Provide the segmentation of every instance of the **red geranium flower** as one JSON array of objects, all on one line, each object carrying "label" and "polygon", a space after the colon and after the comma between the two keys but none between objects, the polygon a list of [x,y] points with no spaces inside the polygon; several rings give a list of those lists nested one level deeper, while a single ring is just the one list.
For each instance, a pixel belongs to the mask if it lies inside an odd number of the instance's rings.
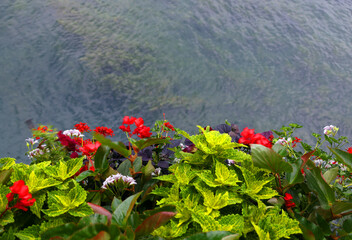
[{"label": "red geranium flower", "polygon": [[137,119],[134,117],[125,116],[123,119],[123,123],[122,124],[132,125],[135,121]]},{"label": "red geranium flower", "polygon": [[84,123],[80,122],[80,123],[75,125],[75,127],[74,125],[75,129],[79,130],[81,133],[86,132],[90,132],[91,130],[89,126],[88,127],[87,123]]},{"label": "red geranium flower", "polygon": [[172,126],[169,122],[167,122],[163,124],[164,126],[172,130],[173,131],[175,131],[174,126],[173,128],[173,124]]},{"label": "red geranium flower", "polygon": [[123,125],[119,126],[119,128],[120,129],[125,132],[129,132],[130,133],[131,132],[130,125],[127,126],[127,127]]},{"label": "red geranium flower", "polygon": [[79,149],[82,153],[82,155],[89,156],[94,155],[97,150],[101,145],[101,143],[97,141],[98,142],[93,143],[89,143],[82,146],[84,147],[80,147]]},{"label": "red geranium flower", "polygon": [[138,128],[139,127],[143,126],[144,122],[144,121],[141,117],[135,120],[135,124]]},{"label": "red geranium flower", "polygon": [[241,137],[238,142],[242,144],[248,145],[253,144],[259,144],[264,146],[270,148],[272,147],[272,143],[265,137],[262,134],[258,133],[256,135],[254,129],[249,129],[247,126],[241,133]]},{"label": "red geranium flower", "polygon": [[294,202],[292,202],[292,200],[293,198],[291,194],[287,193],[286,192],[284,197],[285,203],[285,205],[287,209],[289,209],[296,206]]},{"label": "red geranium flower", "polygon": [[[35,128],[31,130],[35,131],[36,130],[42,132],[43,133],[47,132],[47,131],[51,132],[54,130],[48,130],[48,127],[46,126],[40,126],[36,129]],[[36,137],[36,139],[40,139],[40,137]],[[35,135],[32,136],[35,137]]]},{"label": "red geranium flower", "polygon": [[17,197],[15,205],[12,207],[10,208],[17,208],[27,212],[28,209],[26,207],[32,206],[36,200],[37,199],[32,198],[32,194],[29,193],[28,186],[26,186],[24,181],[22,180],[18,180],[10,187],[11,193],[8,193],[6,196],[9,202],[13,201],[16,195],[17,195]]},{"label": "red geranium flower", "polygon": [[347,149],[347,152],[351,154],[352,154],[352,147],[351,147]]},{"label": "red geranium flower", "polygon": [[[141,117],[137,119],[138,118],[126,116],[123,119],[122,125],[118,128],[125,132],[128,132],[130,137],[135,134],[139,137],[142,138],[150,137],[153,134],[150,132],[150,128],[143,125],[144,124],[144,120]],[[131,126],[133,123],[137,126],[136,127],[132,133],[131,132],[130,124]],[[127,127],[124,125],[123,124],[125,124],[129,125]]]},{"label": "red geranium flower", "polygon": [[96,127],[93,131],[106,137],[106,136],[110,135],[111,136],[116,135],[113,132],[113,130],[109,128],[105,127]]}]

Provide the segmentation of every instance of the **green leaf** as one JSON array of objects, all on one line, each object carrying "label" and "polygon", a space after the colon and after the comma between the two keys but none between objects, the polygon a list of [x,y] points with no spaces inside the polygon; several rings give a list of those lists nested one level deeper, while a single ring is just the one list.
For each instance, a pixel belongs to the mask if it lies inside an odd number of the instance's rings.
[{"label": "green leaf", "polygon": [[291,164],[293,171],[291,172],[286,172],[286,176],[288,184],[292,185],[303,182],[304,181],[304,177],[301,171],[301,167],[303,162],[302,161],[301,159],[297,159],[294,163],[291,163]]},{"label": "green leaf", "polygon": [[243,232],[244,226],[244,217],[238,214],[234,215],[235,214],[229,214],[231,215],[222,216],[220,220],[219,219],[219,224],[223,226],[229,226],[231,230],[231,232],[239,233]]},{"label": "green leaf", "polygon": [[[211,231],[213,232],[202,233],[198,233],[184,239],[185,240],[205,240],[203,239],[210,240],[220,240],[225,239],[226,236],[230,236],[234,234],[233,233],[225,231]],[[230,240],[234,240],[239,239],[239,237],[242,235],[238,235],[233,238],[228,239]]]},{"label": "green leaf", "polygon": [[96,173],[90,170],[86,170],[88,171],[85,171],[81,173],[75,178],[76,182],[80,182],[87,178],[88,177],[97,175],[96,174]]},{"label": "green leaf", "polygon": [[17,237],[21,240],[39,240],[41,239],[39,235],[40,227],[38,225],[35,225],[28,227],[23,230],[19,232],[14,234]]},{"label": "green leaf", "polygon": [[233,186],[237,186],[237,182],[241,182],[238,178],[236,171],[232,170],[232,171],[230,170],[223,164],[218,161],[217,160],[215,170],[215,174],[217,178],[215,180],[216,182],[221,183],[221,185]]},{"label": "green leaf", "polygon": [[75,208],[68,210],[68,213],[72,215],[73,216],[77,217],[81,217],[88,216],[94,213],[92,209],[87,203],[84,203]]},{"label": "green leaf", "polygon": [[133,143],[139,150],[141,150],[149,146],[157,144],[168,144],[170,143],[169,139],[165,138],[149,138],[147,139],[142,139]]},{"label": "green leaf", "polygon": [[208,209],[208,213],[210,213],[212,209],[218,210],[228,205],[229,196],[228,192],[222,193],[216,193],[215,195],[209,190],[205,190],[203,189],[201,193],[203,195],[204,199],[204,203],[203,203]]},{"label": "green leaf", "polygon": [[125,145],[125,144],[121,142],[115,143],[101,135],[96,133],[93,134],[93,135],[95,139],[101,143],[101,144],[109,147],[113,149],[126,158],[128,158],[131,154],[131,150],[128,150]]},{"label": "green leaf", "polygon": [[209,186],[212,187],[217,187],[222,185],[222,183],[215,181],[215,178],[213,173],[209,170],[204,170],[199,172],[198,171],[197,175],[199,178]]},{"label": "green leaf", "polygon": [[273,174],[278,174],[282,172],[292,172],[293,170],[292,166],[288,163],[284,161],[282,157],[274,151],[273,150],[259,144],[251,144],[251,150],[254,166],[270,170]]},{"label": "green leaf", "polygon": [[303,228],[312,232],[315,238],[312,239],[325,239],[324,234],[323,236],[323,231],[316,225],[305,218],[303,217],[299,214],[295,212],[295,217],[301,224]]},{"label": "green leaf", "polygon": [[138,198],[142,193],[143,192],[139,192],[129,197],[122,202],[117,208],[114,212],[112,218],[112,223],[115,223],[119,225],[120,226],[124,226],[127,221],[127,219],[129,216]]},{"label": "green leaf", "polygon": [[142,159],[141,157],[137,157],[134,161],[133,163],[133,167],[135,172],[139,172],[141,170],[142,164]]},{"label": "green leaf", "polygon": [[58,185],[62,183],[63,182],[53,179],[55,178],[49,177],[42,171],[33,171],[28,175],[27,176],[25,182],[28,187],[30,193],[31,192],[33,194],[43,189]]},{"label": "green leaf", "polygon": [[350,171],[352,168],[352,154],[349,153],[336,148],[335,149],[328,147],[331,151],[336,157],[338,162],[339,162],[349,167]]},{"label": "green leaf", "polygon": [[321,170],[320,168],[315,167],[312,169],[308,169],[304,172],[306,173],[307,184],[311,191],[316,192],[322,208],[327,209],[331,207],[335,201],[335,195],[334,191],[329,185],[322,177]]},{"label": "green leaf", "polygon": [[95,170],[101,173],[103,173],[108,169],[109,165],[108,159],[107,158],[110,151],[110,148],[102,145],[102,146],[99,147],[94,156],[94,164]]},{"label": "green leaf", "polygon": [[36,200],[32,206],[30,206],[30,210],[39,218],[41,218],[41,214],[40,214],[43,207],[44,203],[46,199],[46,195],[45,193],[41,193],[41,194],[33,196]]},{"label": "green leaf", "polygon": [[115,197],[114,198],[111,205],[112,211],[115,211],[117,208],[122,202],[121,200]]},{"label": "green leaf", "polygon": [[252,223],[252,224],[259,238],[259,240],[271,240],[269,232],[266,232],[258,226],[253,222]]},{"label": "green leaf", "polygon": [[159,227],[164,224],[170,219],[177,214],[173,212],[159,212],[147,218],[136,228],[135,232],[137,237],[149,234]]},{"label": "green leaf", "polygon": [[348,202],[336,201],[337,202],[333,203],[332,210],[334,214],[339,214],[347,211],[351,211],[352,207],[352,202]]},{"label": "green leaf", "polygon": [[0,218],[0,226],[4,226],[10,223],[12,223],[16,220],[14,220],[14,215],[12,211],[6,211],[4,215]]},{"label": "green leaf", "polygon": [[143,174],[143,181],[145,181],[149,180],[152,176],[152,174],[155,170],[155,168],[152,163],[150,159],[147,164],[148,165],[143,166],[141,169],[141,170]]},{"label": "green leaf", "polygon": [[0,214],[5,210],[8,203],[8,199],[7,199],[6,195],[11,192],[9,188],[9,187],[2,185],[0,185]]},{"label": "green leaf", "polygon": [[338,167],[334,167],[332,168],[331,168],[323,174],[323,177],[328,184],[329,184],[334,180],[335,180],[338,174],[339,169]]},{"label": "green leaf", "polygon": [[70,237],[72,234],[80,229],[76,224],[72,223],[68,223],[66,224],[52,228],[49,229],[44,232],[41,236],[42,240],[48,240],[55,237],[55,239],[61,239],[57,237],[60,237],[64,239],[70,239]]},{"label": "green leaf", "polygon": [[321,215],[316,212],[315,213],[315,218],[318,225],[322,230],[325,236],[326,235],[331,235],[332,233],[330,229],[329,223],[325,221],[325,220]]},{"label": "green leaf", "polygon": [[178,166],[177,167],[174,173],[174,175],[176,178],[179,184],[182,186],[189,184],[189,183],[196,175],[194,171],[192,171],[191,166],[188,164],[180,163],[176,165]]},{"label": "green leaf", "polygon": [[[74,187],[69,190],[52,191],[48,193],[48,203],[49,209],[43,209],[42,211],[50,217],[54,217],[58,216],[78,207],[85,202],[87,196],[87,192],[80,186],[76,183],[78,182],[72,181]],[[85,206],[81,206],[83,207],[77,209],[77,214],[82,214],[88,211],[88,208]],[[70,211],[71,214],[75,211]],[[89,212],[92,213],[92,210]]]},{"label": "green leaf", "polygon": [[9,169],[14,165],[15,165],[15,163],[16,159],[7,157],[5,158],[1,158],[0,161],[0,171],[8,170]]},{"label": "green leaf", "polygon": [[117,170],[120,174],[127,176],[131,176],[130,168],[132,167],[131,162],[127,159],[123,161],[119,166]]},{"label": "green leaf", "polygon": [[67,161],[62,161],[60,160],[58,164],[52,166],[48,166],[48,167],[44,169],[45,173],[52,177],[60,180],[63,181],[72,176],[78,172],[82,166],[84,156],[79,158],[73,158]]},{"label": "green leaf", "polygon": [[352,220],[351,215],[350,217],[344,220],[343,225],[343,229],[347,232],[349,233],[352,232]]}]

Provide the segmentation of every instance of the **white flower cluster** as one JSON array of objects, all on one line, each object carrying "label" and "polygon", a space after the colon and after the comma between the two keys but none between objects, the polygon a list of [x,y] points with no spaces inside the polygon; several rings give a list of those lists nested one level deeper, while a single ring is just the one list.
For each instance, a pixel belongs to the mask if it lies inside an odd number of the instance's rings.
[{"label": "white flower cluster", "polygon": [[347,166],[346,166],[342,164],[338,164],[338,162],[333,160],[329,160],[329,161],[325,166],[325,168],[331,168],[333,164],[334,165],[338,165],[342,171],[347,171]]},{"label": "white flower cluster", "polygon": [[335,136],[337,132],[339,129],[338,127],[337,129],[337,127],[333,125],[328,125],[330,126],[325,126],[323,130],[324,130],[324,134],[328,136]]},{"label": "white flower cluster", "polygon": [[37,141],[39,140],[36,140],[33,138],[27,138],[25,141],[30,144],[33,145],[39,142]]},{"label": "white flower cluster", "polygon": [[76,129],[68,129],[70,130],[65,130],[63,133],[63,134],[68,136],[71,137],[84,137],[84,135],[82,135],[80,131]]},{"label": "white flower cluster", "polygon": [[117,173],[116,175],[112,175],[107,178],[106,179],[103,184],[102,187],[103,189],[107,189],[107,186],[116,182],[120,179],[122,179],[122,181],[129,185],[133,185],[138,183],[131,177],[122,175],[123,174]]},{"label": "white flower cluster", "polygon": [[236,164],[235,163],[235,161],[233,160],[227,159],[228,165],[229,166]]},{"label": "white flower cluster", "polygon": [[292,142],[292,140],[290,137],[286,140],[285,138],[280,138],[276,143],[283,145],[283,146],[287,144],[287,145]]},{"label": "white flower cluster", "polygon": [[[38,148],[37,148],[33,150],[29,152],[28,152],[27,156],[29,157],[27,158],[34,159],[32,158],[36,157],[40,155],[42,155],[46,152],[49,152],[49,149],[45,149],[45,151],[42,150]],[[42,145],[42,147],[45,147],[45,145]]]}]

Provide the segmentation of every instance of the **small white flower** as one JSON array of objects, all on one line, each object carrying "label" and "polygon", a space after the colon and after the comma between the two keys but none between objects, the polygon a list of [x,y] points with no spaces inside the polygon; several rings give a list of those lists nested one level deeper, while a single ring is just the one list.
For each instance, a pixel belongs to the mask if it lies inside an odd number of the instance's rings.
[{"label": "small white flower", "polygon": [[331,168],[331,165],[330,164],[326,164],[325,167],[326,168]]},{"label": "small white flower", "polygon": [[347,171],[347,166],[346,166],[342,164],[340,164],[340,169],[343,171]]},{"label": "small white flower", "polygon": [[317,159],[315,160],[314,161],[315,165],[317,166],[321,166],[325,161],[321,159]]},{"label": "small white flower", "polygon": [[337,164],[337,161],[331,160],[329,160],[328,163],[333,165]]},{"label": "small white flower", "polygon": [[330,136],[335,136],[337,132],[339,129],[338,127],[337,129],[337,127],[333,125],[328,125],[330,126],[325,126],[323,130],[324,130],[324,134],[329,136],[332,135]]},{"label": "small white flower", "polygon": [[63,134],[68,136],[71,137],[83,137],[85,136],[81,134],[79,130],[75,129],[68,129],[70,130],[65,130],[63,133]]},{"label": "small white flower", "polygon": [[161,168],[159,167],[155,169],[155,171],[150,175],[155,176],[159,176],[161,172]]},{"label": "small white flower", "polygon": [[227,159],[228,163],[228,166],[234,165],[235,163],[235,161],[233,160]]},{"label": "small white flower", "polygon": [[31,159],[39,155],[43,155],[44,153],[41,149],[37,148],[29,152],[27,156]]},{"label": "small white flower", "polygon": [[182,150],[186,147],[183,143],[180,143],[179,146],[180,146]]},{"label": "small white flower", "polygon": [[25,141],[30,144],[33,145],[39,142],[37,141],[39,140],[36,140],[33,138],[27,138]]},{"label": "small white flower", "polygon": [[277,143],[284,146],[284,145],[288,144],[287,145],[292,142],[292,139],[290,137],[286,140],[285,138],[281,138],[275,143]]},{"label": "small white flower", "polygon": [[181,159],[177,158],[176,157],[173,161],[175,162],[173,163],[180,163]]}]

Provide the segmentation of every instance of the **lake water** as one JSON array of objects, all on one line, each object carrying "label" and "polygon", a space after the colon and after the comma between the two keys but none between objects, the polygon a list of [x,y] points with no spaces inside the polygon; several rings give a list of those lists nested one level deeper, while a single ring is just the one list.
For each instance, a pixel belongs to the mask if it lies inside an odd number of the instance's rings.
[{"label": "lake water", "polygon": [[114,140],[124,137],[117,129],[125,115],[144,117],[147,126],[162,118],[162,112],[177,127],[194,132],[196,125],[216,125],[228,121],[239,125],[241,130],[247,126],[259,132],[277,128],[292,122],[305,125],[299,136],[308,138],[311,131],[322,133],[323,126],[333,124],[340,127],[340,134],[352,137],[352,1],[344,0],[278,0],[274,1],[252,0],[216,0],[186,0],[180,1],[154,0],[0,0],[0,130],[3,138],[0,147],[0,157],[9,156],[28,163],[24,139],[32,135],[24,121],[31,119],[36,124],[54,125],[58,129],[69,129],[80,121],[86,122],[93,128],[101,125],[113,128],[116,134]]}]

